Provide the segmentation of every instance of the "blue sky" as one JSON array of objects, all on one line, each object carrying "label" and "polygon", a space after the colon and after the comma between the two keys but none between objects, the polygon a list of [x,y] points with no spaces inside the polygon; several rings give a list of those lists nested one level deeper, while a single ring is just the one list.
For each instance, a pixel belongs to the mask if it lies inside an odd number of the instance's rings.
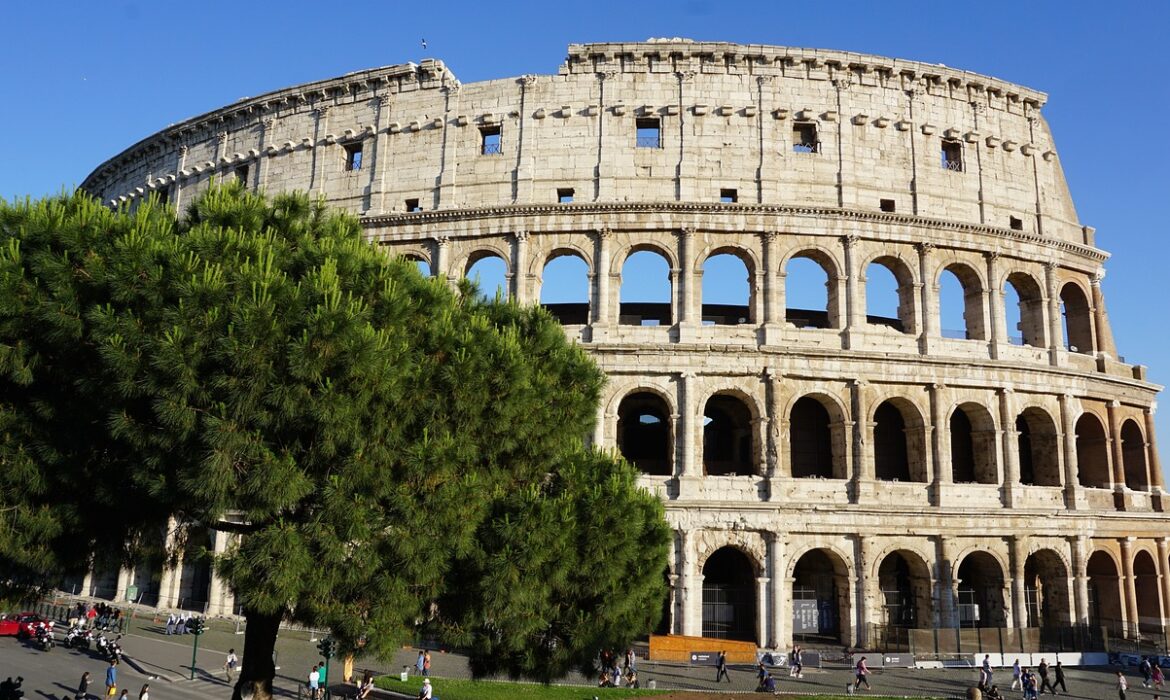
[{"label": "blue sky", "polygon": [[[464,82],[556,70],[569,43],[642,40],[654,36],[839,49],[945,64],[1026,85],[1050,95],[1043,111],[1052,128],[1082,224],[1097,227],[1097,244],[1112,254],[1103,288],[1119,350],[1130,361],[1149,365],[1152,381],[1170,382],[1170,271],[1170,235],[1163,216],[1170,199],[1170,175],[1162,121],[1170,111],[1170,54],[1165,49],[1170,31],[1170,1],[1116,0],[1107,4],[1032,0],[965,2],[712,2],[693,0],[672,3],[566,2],[318,3],[292,0],[269,4],[207,0],[198,3],[94,2],[7,2],[0,25],[0,62],[7,101],[0,113],[0,197],[39,196],[78,184],[98,163],[166,125],[265,91],[370,67],[438,57]],[[1170,444],[1170,400],[1158,417],[1163,446]]]}]

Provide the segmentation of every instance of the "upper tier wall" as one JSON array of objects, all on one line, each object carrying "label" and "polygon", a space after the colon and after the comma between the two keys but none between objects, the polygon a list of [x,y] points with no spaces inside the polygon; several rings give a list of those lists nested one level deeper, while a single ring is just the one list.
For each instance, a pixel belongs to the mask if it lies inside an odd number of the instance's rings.
[{"label": "upper tier wall", "polygon": [[[82,186],[105,200],[132,198],[161,187],[179,205],[215,176],[239,175],[270,191],[298,189],[324,193],[332,202],[362,214],[402,212],[410,201],[431,209],[556,202],[559,190],[571,190],[575,202],[658,201],[709,202],[731,189],[739,202],[790,203],[871,211],[892,207],[899,213],[1018,230],[1044,238],[1092,246],[1092,231],[1079,225],[1048,127],[1039,114],[1045,95],[996,80],[943,67],[847,53],[724,44],[654,42],[573,46],[559,74],[462,84],[437,60],[365,71],[248,99],[160,132],[100,166]],[[659,130],[656,147],[636,140],[638,120],[656,120]],[[499,130],[499,153],[484,154],[484,133]],[[347,169],[347,151],[362,149],[361,168]]]}]

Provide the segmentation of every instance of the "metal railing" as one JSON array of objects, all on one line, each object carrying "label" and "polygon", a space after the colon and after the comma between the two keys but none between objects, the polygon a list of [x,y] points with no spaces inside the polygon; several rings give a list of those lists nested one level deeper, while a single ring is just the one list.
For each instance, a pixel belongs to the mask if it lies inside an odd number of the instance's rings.
[{"label": "metal railing", "polygon": [[481,151],[482,155],[502,155],[502,144],[497,142],[495,143],[483,143]]},{"label": "metal railing", "polygon": [[1080,625],[1022,628],[982,628],[978,627],[921,629],[875,624],[869,624],[870,647],[884,651],[911,653],[917,658],[952,658],[974,654],[1003,654],[1045,652],[1111,652],[1141,649],[1148,654],[1164,647],[1165,637],[1156,640],[1145,637],[1142,644],[1113,635],[1107,626]]},{"label": "metal railing", "polygon": [[658,136],[636,136],[636,148],[661,148],[661,138]]},{"label": "metal railing", "polygon": [[961,160],[955,160],[943,159],[941,162],[941,167],[946,170],[954,172],[964,172],[965,169]]},{"label": "metal railing", "polygon": [[798,142],[793,144],[793,152],[798,153],[820,153],[820,141],[814,141],[812,142]]}]

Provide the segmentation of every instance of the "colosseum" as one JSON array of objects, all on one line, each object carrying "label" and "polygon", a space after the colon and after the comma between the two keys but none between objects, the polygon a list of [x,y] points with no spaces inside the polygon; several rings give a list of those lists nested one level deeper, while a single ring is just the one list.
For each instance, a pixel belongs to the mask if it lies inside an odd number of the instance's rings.
[{"label": "colosseum", "polygon": [[[1124,643],[1161,643],[1170,608],[1170,533],[1153,421],[1156,391],[1143,366],[1125,363],[1114,346],[1101,286],[1107,254],[1096,247],[1093,228],[1080,225],[1042,109],[1047,95],[1012,83],[938,65],[844,52],[673,40],[572,45],[558,72],[463,84],[437,59],[371,69],[238,101],[153,134],[96,168],[82,188],[115,206],[155,194],[181,208],[213,179],[237,178],[252,189],[310,191],[360,216],[371,244],[417,261],[429,273],[453,282],[487,261],[505,270],[507,295],[522,304],[545,303],[609,376],[591,441],[623,454],[643,472],[642,484],[662,497],[674,533],[664,633],[744,641],[764,648],[849,646],[913,651],[1115,649]],[[232,610],[232,595],[202,562],[172,568],[95,572],[81,582],[88,594],[219,613]],[[735,270],[746,291],[739,303],[717,302],[703,275],[717,264]],[[569,275],[583,292],[576,301],[549,303],[542,292]],[[661,297],[639,299],[622,284],[660,282]],[[942,327],[949,293],[962,327]],[[798,278],[814,303],[790,304]],[[206,544],[221,552],[225,535],[208,531]]]}]

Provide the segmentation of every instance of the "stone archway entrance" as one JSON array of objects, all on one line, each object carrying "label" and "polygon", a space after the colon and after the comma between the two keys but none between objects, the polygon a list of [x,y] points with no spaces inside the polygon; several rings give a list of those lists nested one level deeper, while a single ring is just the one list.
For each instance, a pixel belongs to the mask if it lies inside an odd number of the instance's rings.
[{"label": "stone archway entrance", "polygon": [[882,623],[887,626],[902,628],[929,628],[933,626],[933,614],[931,592],[932,588],[929,567],[919,556],[910,552],[899,551],[888,554],[879,566],[878,575],[882,609]]},{"label": "stone archway entrance", "polygon": [[957,597],[960,627],[1005,628],[1004,574],[1002,568],[996,559],[986,552],[974,552],[965,557],[960,564],[958,571]]},{"label": "stone archway entrance", "polygon": [[827,549],[814,549],[802,555],[795,565],[791,592],[792,610],[793,638],[807,642],[820,642],[843,643],[843,625],[848,624],[848,575],[845,562]]},{"label": "stone archway entrance", "polygon": [[745,554],[731,547],[723,547],[712,554],[707,560],[703,568],[703,591],[702,636],[707,637],[747,641],[756,641],[756,623],[755,574],[753,565]]},{"label": "stone archway entrance", "polygon": [[1086,571],[1089,581],[1089,621],[1092,626],[1105,626],[1115,631],[1122,629],[1121,587],[1117,568],[1113,559],[1104,550],[1092,553],[1087,563]]},{"label": "stone archway entrance", "polygon": [[1070,623],[1071,618],[1068,593],[1068,575],[1066,567],[1058,555],[1051,550],[1040,550],[1027,557],[1024,569],[1024,587],[1028,627],[1052,628]]}]

